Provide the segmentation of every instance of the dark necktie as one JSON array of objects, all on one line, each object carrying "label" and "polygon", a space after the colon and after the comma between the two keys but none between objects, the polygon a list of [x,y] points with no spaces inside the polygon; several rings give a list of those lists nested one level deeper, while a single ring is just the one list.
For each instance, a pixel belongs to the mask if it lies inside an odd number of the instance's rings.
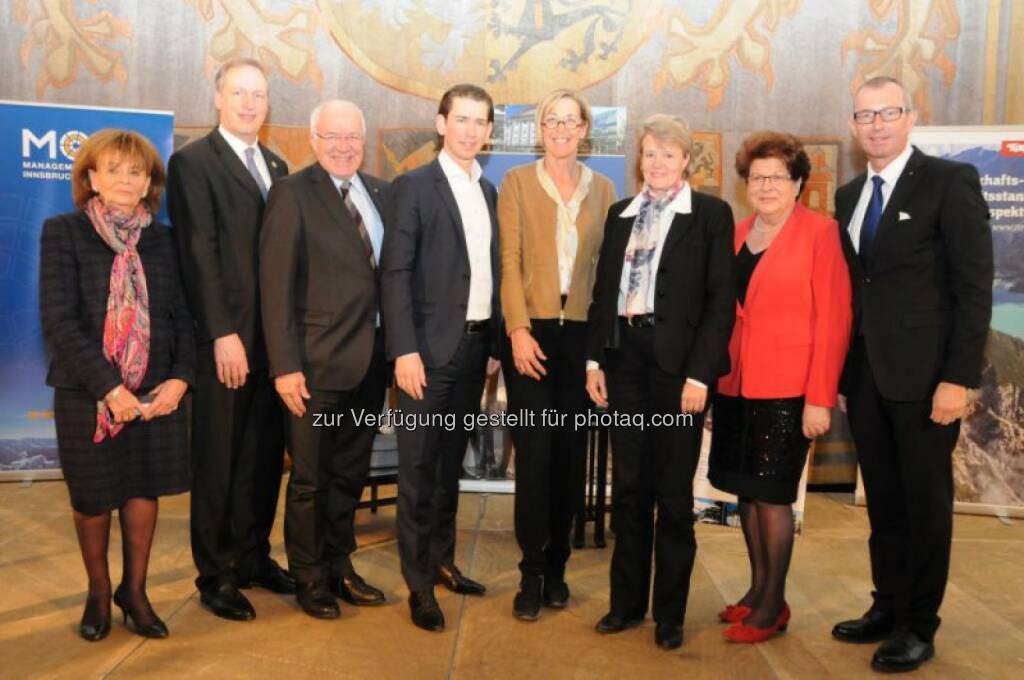
[{"label": "dark necktie", "polygon": [[245,148],[246,164],[246,168],[252,176],[257,185],[262,197],[266,199],[268,189],[259,171],[255,161],[255,153],[256,149],[252,147]]},{"label": "dark necktie", "polygon": [[372,269],[376,269],[376,265],[373,244],[360,213],[354,203],[350,193],[351,181],[342,181],[340,185],[340,191],[345,206],[354,221],[355,221],[359,235],[364,244],[364,248]]},{"label": "dark necktie", "polygon": [[871,245],[875,237],[883,210],[883,202],[882,187],[885,182],[879,175],[872,176],[873,189],[860,231],[858,253],[862,263],[867,263]]}]

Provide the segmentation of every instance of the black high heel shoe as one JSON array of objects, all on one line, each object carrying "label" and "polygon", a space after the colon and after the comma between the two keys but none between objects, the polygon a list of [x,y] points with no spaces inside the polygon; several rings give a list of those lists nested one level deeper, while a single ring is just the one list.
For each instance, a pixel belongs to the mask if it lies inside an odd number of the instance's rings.
[{"label": "black high heel shoe", "polygon": [[157,639],[165,638],[169,636],[169,631],[166,625],[152,610],[147,601],[146,604],[153,616],[153,622],[141,626],[136,617],[129,610],[126,598],[119,587],[115,592],[113,596],[113,603],[121,609],[125,626],[129,617],[132,619],[134,630],[137,634],[143,637]]},{"label": "black high heel shoe", "polygon": [[86,604],[79,627],[79,635],[87,641],[94,642],[104,639],[111,632],[111,613],[108,605],[105,617],[102,611],[100,598],[88,598]]}]

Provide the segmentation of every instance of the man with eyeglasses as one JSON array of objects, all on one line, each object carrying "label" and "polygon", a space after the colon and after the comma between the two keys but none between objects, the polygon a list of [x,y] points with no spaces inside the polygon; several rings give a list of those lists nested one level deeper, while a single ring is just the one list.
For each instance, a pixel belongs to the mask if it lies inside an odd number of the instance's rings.
[{"label": "man with eyeglasses", "polygon": [[285,544],[290,570],[297,580],[297,601],[305,613],[318,619],[336,618],[341,614],[335,596],[357,606],[383,604],[385,594],[359,577],[350,558],[356,547],[353,516],[368,474],[375,430],[373,417],[381,412],[388,377],[380,310],[380,252],[385,229],[381,217],[388,183],[359,171],[364,155],[366,125],[361,109],[348,101],[332,100],[315,107],[310,118],[311,141],[317,162],[281,181],[271,190],[260,239],[260,278],[263,291],[262,311],[270,368],[276,391],[288,410],[287,441],[293,464],[286,492]]},{"label": "man with eyeglasses", "polygon": [[872,667],[881,671],[910,671],[934,656],[933,637],[941,622],[938,614],[948,575],[952,528],[953,493],[952,456],[968,401],[967,389],[978,387],[992,304],[993,257],[989,215],[975,167],[928,156],[908,143],[916,117],[904,87],[895,79],[876,76],[857,89],[850,129],[868,159],[868,171],[837,190],[835,203],[854,290],[854,332],[840,387],[840,405],[846,407],[866,490],[871,533],[869,544],[874,588],[872,605],[861,618],[837,623],[832,636],[846,642],[884,641],[873,656]]},{"label": "man with eyeglasses", "polygon": [[269,538],[276,512],[284,457],[283,416],[269,380],[261,323],[257,257],[258,235],[268,189],[289,172],[286,163],[257,140],[269,109],[269,85],[263,66],[251,57],[228,60],[215,74],[215,102],[220,122],[213,131],[172,154],[168,165],[168,208],[177,240],[186,294],[197,328],[197,371],[192,400],[191,544],[201,603],[222,619],[251,621],[256,611],[239,589],[257,585],[277,593],[294,593],[295,580],[272,559]]}]

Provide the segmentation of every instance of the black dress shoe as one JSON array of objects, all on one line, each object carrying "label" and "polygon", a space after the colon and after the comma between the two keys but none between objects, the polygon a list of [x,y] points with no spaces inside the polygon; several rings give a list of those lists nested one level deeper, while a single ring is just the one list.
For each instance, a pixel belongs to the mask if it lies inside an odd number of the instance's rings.
[{"label": "black dress shoe", "polygon": [[123,622],[127,625],[128,620],[132,620],[132,627],[137,634],[146,638],[157,639],[168,638],[169,631],[165,623],[155,614],[149,602],[145,598],[142,602],[132,603],[128,595],[119,587],[113,594],[113,603],[121,609],[123,617]]},{"label": "black dress shoe", "polygon": [[519,592],[515,596],[513,604],[515,618],[526,621],[536,621],[539,617],[542,601],[543,579],[539,576],[528,576],[521,581]]},{"label": "black dress shoe", "polygon": [[934,656],[934,647],[932,643],[924,640],[915,633],[905,628],[901,628],[893,633],[874,653],[871,664],[874,670],[882,672],[905,672],[914,670]]},{"label": "black dress shoe", "polygon": [[279,594],[293,594],[296,590],[296,582],[293,576],[272,559],[268,557],[247,581],[240,581],[238,587],[244,589],[252,587],[260,587]]},{"label": "black dress shoe", "polygon": [[377,606],[385,603],[385,595],[381,590],[370,585],[359,575],[354,572],[331,579],[330,584],[331,592],[344,601],[357,606]]},{"label": "black dress shoe", "polygon": [[543,588],[543,604],[547,607],[557,609],[561,609],[567,606],[570,596],[570,591],[567,583],[563,580],[552,580],[545,577]]},{"label": "black dress shoe", "polygon": [[311,617],[319,619],[336,619],[340,617],[340,609],[335,598],[324,584],[316,583],[298,583],[296,589],[296,600],[304,612]]},{"label": "black dress shoe", "polygon": [[415,625],[423,629],[434,632],[444,631],[445,625],[443,613],[436,600],[432,590],[412,591],[409,600],[412,621]]},{"label": "black dress shoe", "polygon": [[450,590],[459,594],[472,595],[483,595],[486,591],[486,587],[482,584],[464,576],[456,566],[453,564],[440,566],[436,577],[436,582],[442,584]]},{"label": "black dress shoe", "polygon": [[595,627],[596,631],[603,634],[607,634],[618,633],[643,624],[643,618],[631,619],[623,618],[611,612],[609,612],[599,620]]},{"label": "black dress shoe", "polygon": [[890,616],[876,610],[870,610],[858,619],[843,621],[835,625],[831,634],[837,639],[845,642],[862,643],[876,642],[886,639],[893,630],[893,622]]},{"label": "black dress shoe", "polygon": [[225,581],[211,589],[201,591],[200,598],[201,603],[217,616],[225,619],[237,621],[248,621],[255,618],[255,611],[248,599],[230,582]]},{"label": "black dress shoe", "polygon": [[683,639],[682,625],[663,623],[657,623],[655,630],[655,641],[658,647],[668,650],[679,648],[682,645]]},{"label": "black dress shoe", "polygon": [[[109,594],[103,600],[96,598],[88,598],[79,626],[79,633],[82,638],[91,642],[102,640],[111,632],[111,615],[109,603]],[[104,613],[102,604],[106,604]]]}]

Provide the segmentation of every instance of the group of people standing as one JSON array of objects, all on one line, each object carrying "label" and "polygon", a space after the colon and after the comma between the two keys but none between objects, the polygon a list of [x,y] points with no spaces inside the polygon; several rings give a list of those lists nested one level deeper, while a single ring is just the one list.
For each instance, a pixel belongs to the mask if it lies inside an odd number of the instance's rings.
[{"label": "group of people standing", "polygon": [[[679,648],[695,551],[692,483],[708,408],[713,405],[711,481],[737,496],[751,567],[751,588],[719,614],[733,642],[760,642],[785,629],[792,617],[784,589],[793,543],[792,504],[811,440],[829,430],[832,406],[847,408],[868,493],[874,602],[862,618],[837,624],[833,636],[848,641],[885,640],[872,661],[881,670],[910,670],[930,658],[948,569],[952,506],[951,456],[970,387],[977,386],[991,307],[992,249],[985,205],[974,168],[929,157],[908,145],[915,116],[901,83],[886,77],[868,81],[856,92],[850,127],[868,158],[868,171],[836,192],[836,222],[799,204],[811,164],[797,137],[765,131],[745,139],[735,161],[754,214],[735,225],[728,203],[693,189],[687,180],[694,143],[683,120],[659,113],[642,122],[636,140],[638,194],[620,201],[611,181],[577,160],[594,120],[585,97],[571,90],[555,90],[535,107],[543,157],[507,172],[500,192],[484,178],[477,156],[491,138],[495,107],[487,91],[470,84],[451,87],[437,108],[438,158],[388,183],[362,171],[367,128],[361,109],[346,100],[325,101],[310,114],[310,140],[317,162],[295,173],[257,139],[269,108],[268,80],[259,61],[236,58],[215,75],[218,128],[172,155],[166,177],[155,149],[135,132],[107,131],[91,135],[76,158],[72,175],[76,212],[49,219],[42,230],[41,295],[43,331],[51,349],[58,445],[90,586],[80,634],[96,641],[110,632],[111,599],[147,638],[169,634],[145,594],[147,564],[160,496],[191,489],[191,534],[200,600],[213,614],[237,621],[256,617],[246,587],[293,594],[310,617],[337,618],[339,598],[357,606],[382,605],[386,596],[355,571],[353,516],[367,477],[375,427],[346,417],[353,411],[380,413],[392,375],[399,406],[413,425],[399,428],[398,545],[413,623],[430,631],[445,629],[433,586],[481,596],[487,588],[461,572],[454,561],[459,473],[467,442],[466,429],[414,425],[420,415],[476,413],[486,375],[503,367],[512,411],[553,409],[567,415],[565,427],[513,426],[516,455],[515,533],[522,555],[514,615],[528,621],[570,602],[566,573],[575,489],[582,485],[584,436],[572,419],[595,405],[633,417],[612,428],[614,545],[609,611],[595,626],[606,635],[638,625],[651,609],[658,647]],[[288,570],[269,556],[285,449],[292,459],[283,517]],[[113,593],[107,562],[108,526],[116,508],[124,536],[124,574]],[[173,230],[153,222],[165,184]],[[645,427],[653,415],[690,414],[687,424]],[[180,399],[192,387],[191,447]],[[316,425],[324,413],[341,414],[330,428]]]}]

